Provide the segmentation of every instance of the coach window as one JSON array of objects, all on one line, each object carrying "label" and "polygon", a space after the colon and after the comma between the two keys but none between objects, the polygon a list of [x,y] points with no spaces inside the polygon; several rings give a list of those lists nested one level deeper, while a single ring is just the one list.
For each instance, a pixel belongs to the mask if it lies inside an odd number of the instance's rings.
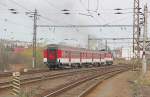
[{"label": "coach window", "polygon": [[65,51],[65,56],[67,59],[68,55],[68,51]]},{"label": "coach window", "polygon": [[85,54],[83,51],[83,58],[85,58],[84,54]]}]

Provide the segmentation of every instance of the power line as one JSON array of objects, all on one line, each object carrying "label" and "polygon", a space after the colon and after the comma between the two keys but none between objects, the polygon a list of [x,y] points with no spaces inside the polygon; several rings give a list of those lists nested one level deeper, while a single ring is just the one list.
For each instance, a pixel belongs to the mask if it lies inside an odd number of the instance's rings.
[{"label": "power line", "polygon": [[[88,10],[89,15],[88,13],[88,15],[84,14],[86,16],[90,16],[93,20],[99,24],[100,23],[98,19],[94,17],[92,13],[90,11],[92,10],[86,9],[81,0],[80,1],[80,3],[85,10],[86,12]],[[95,11],[91,11],[97,13],[96,17],[97,15],[101,16],[99,15],[104,13],[98,13]],[[132,12],[128,12],[124,13],[120,13],[123,14],[125,14],[130,13]],[[117,9],[115,10],[119,9],[120,8],[115,8]],[[99,0],[97,1],[99,4]],[[112,13],[110,14],[114,14],[116,13]],[[123,9],[121,9],[120,7],[121,10],[125,10]],[[109,23],[108,23],[106,24],[111,24]],[[102,19],[105,21],[103,18]],[[88,0],[88,2],[89,2],[89,1]],[[126,9],[127,9],[127,8],[126,7]],[[113,10],[114,10],[114,9],[113,8]],[[81,14],[81,13],[80,12],[80,14]],[[123,20],[124,20],[124,19],[123,18]]]},{"label": "power line", "polygon": [[8,0],[18,6],[27,11],[32,11],[28,9],[20,4],[13,0]]},{"label": "power line", "polygon": [[42,17],[42,18],[51,22],[55,22],[57,21],[53,21],[53,20],[42,15],[39,16]]},{"label": "power line", "polygon": [[53,4],[48,0],[43,0],[46,2],[50,5],[50,7],[56,8],[55,9],[60,11],[62,9],[60,9]]},{"label": "power line", "polygon": [[96,13],[99,9],[99,0],[97,0],[97,4]]},{"label": "power line", "polygon": [[104,25],[108,25],[115,22],[115,23],[119,21],[119,22],[124,20],[129,16],[125,16],[125,17],[120,18],[109,22]]},{"label": "power line", "polygon": [[[24,9],[28,11],[32,11],[28,9],[21,5],[16,2],[13,3]],[[41,16],[42,18],[51,22],[56,22],[54,21],[53,20],[43,16]],[[96,21],[98,21],[94,19],[96,18],[92,18]],[[74,25],[71,26],[74,27]],[[87,10],[86,9],[86,11],[87,11]],[[91,13],[90,12],[90,14],[91,14]]]},{"label": "power line", "polygon": [[6,7],[6,4],[0,2],[0,4],[1,6]]},{"label": "power line", "polygon": [[99,24],[100,23],[98,19],[96,18],[95,20],[95,18],[91,13],[89,8],[90,4],[89,6],[89,0],[88,1],[88,9],[86,8],[85,7],[81,0],[80,1],[80,3],[84,10],[88,12],[88,14],[84,14],[80,13],[81,15],[90,16],[95,22]]},{"label": "power line", "polygon": [[133,38],[129,38],[125,37],[127,38],[123,37],[119,37],[121,38],[89,38],[89,40],[133,40]]},{"label": "power line", "polygon": [[[8,0],[13,3],[19,7],[29,12],[31,12],[33,11],[29,9],[20,4],[13,0]],[[51,22],[53,21],[53,22],[56,22],[51,19],[48,18],[44,16],[40,15],[41,17],[42,18]]]},{"label": "power line", "polygon": [[90,0],[88,0],[88,11],[87,9],[88,13],[90,9]]},{"label": "power line", "polygon": [[132,42],[106,42],[109,44],[121,44],[119,45],[128,44],[132,44]]},{"label": "power line", "polygon": [[24,25],[25,24],[15,22],[11,20],[4,18],[6,19],[1,18],[0,17],[1,20],[5,20],[5,19],[8,21],[5,21],[15,25],[20,26],[27,27],[25,28],[30,28],[30,26]]},{"label": "power line", "polygon": [[38,25],[38,27],[63,27],[68,28],[73,27],[80,28],[78,27],[82,28],[93,27],[133,27],[133,25]]},{"label": "power line", "polygon": [[[28,9],[18,3],[14,1],[12,1],[13,3],[22,8],[28,11],[32,11]],[[42,18],[47,20],[51,22],[56,22],[54,21],[53,20],[43,16],[41,16]],[[96,22],[98,21],[94,19],[96,18],[92,17]],[[54,7],[57,9],[59,8]],[[49,2],[48,0],[47,1]],[[52,4],[52,5],[53,5],[54,4]],[[91,13],[90,12],[90,14],[91,14]],[[50,4],[51,4],[51,3],[50,3]]]},{"label": "power line", "polygon": [[121,11],[126,10],[133,10],[135,8],[116,8],[114,9],[103,9],[101,10],[108,11],[106,10],[110,11],[115,10]]},{"label": "power line", "polygon": [[[45,0],[45,2],[46,2],[54,8],[60,11],[61,11],[61,9],[57,7],[53,4],[50,2],[48,1],[50,0]],[[55,22],[57,21],[54,21],[45,17],[45,19]],[[78,14],[82,15],[86,15],[85,14],[79,13]],[[65,11],[68,10],[66,11],[71,11],[66,9]],[[77,31],[76,27],[75,30]],[[60,14],[62,14],[61,12]],[[76,14],[78,13],[74,13]],[[72,14],[72,13],[71,12],[71,14]]]}]

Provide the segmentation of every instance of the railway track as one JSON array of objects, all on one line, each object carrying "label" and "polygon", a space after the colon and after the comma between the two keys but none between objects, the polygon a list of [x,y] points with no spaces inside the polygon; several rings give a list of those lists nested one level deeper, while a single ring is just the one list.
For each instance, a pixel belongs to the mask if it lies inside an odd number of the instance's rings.
[{"label": "railway track", "polygon": [[[49,70],[47,69],[35,69],[33,70],[28,70],[27,72],[21,71],[21,75],[33,74],[38,73],[45,72],[49,72]],[[12,76],[12,72],[1,72],[0,75],[0,77],[8,77]]]},{"label": "railway track", "polygon": [[94,83],[95,84],[93,84],[86,89],[81,92],[77,97],[85,97],[93,90],[101,83],[105,80],[110,78],[116,75],[125,71],[127,70],[117,70],[119,71],[115,71],[113,72],[107,73],[103,76],[99,78],[95,79],[93,80],[95,80]]},{"label": "railway track", "polygon": [[[44,74],[40,76],[34,77],[32,76],[28,78],[22,78],[21,81],[21,85],[23,85],[31,83],[38,82],[44,80],[52,79],[66,76],[71,76],[72,74],[76,74],[81,73],[88,72],[96,70],[103,69],[104,71],[104,68],[112,68],[115,66],[109,66],[111,67],[106,67],[92,68],[80,70],[79,69],[70,71],[67,71],[63,73],[49,74],[44,75]],[[6,89],[11,88],[11,80],[7,80],[9,81],[0,82],[0,91],[2,89]],[[38,71],[37,75],[39,73]]]},{"label": "railway track", "polygon": [[[106,73],[103,75],[102,76],[91,79],[83,83],[79,84],[79,85],[74,87],[70,89],[65,91],[66,92],[62,92],[62,93],[55,96],[54,97],[87,97],[85,96],[89,94],[87,93],[90,93],[100,82],[102,82],[107,79],[113,76],[122,72],[121,70],[119,70],[115,71]],[[49,97],[53,97],[54,96],[47,96]],[[93,87],[94,85],[95,87]]]},{"label": "railway track", "polygon": [[[66,95],[64,94],[68,91],[69,91],[74,88],[86,83],[87,82],[92,81],[99,78],[100,76],[101,78],[100,82],[101,81],[102,81],[116,74],[120,73],[129,69],[129,68],[122,66],[117,66],[119,67],[115,67],[103,68],[103,71],[99,71],[95,73],[95,74],[91,76],[92,75],[85,76],[78,79],[71,81],[73,82],[66,83],[57,87],[53,89],[47,90],[43,92],[40,94],[38,94],[32,97],[60,97],[58,96],[63,97],[77,97],[78,95],[75,94],[75,96],[71,95],[68,96],[68,94]],[[87,93],[86,92],[82,92],[80,95],[79,93],[79,97],[85,97],[83,96]],[[95,80],[97,81],[93,83],[99,83],[99,80]],[[94,87],[92,87],[89,89],[85,91],[87,91],[92,90],[90,89]],[[71,94],[74,94],[74,90],[73,93]],[[96,86],[95,84],[94,86]]]}]

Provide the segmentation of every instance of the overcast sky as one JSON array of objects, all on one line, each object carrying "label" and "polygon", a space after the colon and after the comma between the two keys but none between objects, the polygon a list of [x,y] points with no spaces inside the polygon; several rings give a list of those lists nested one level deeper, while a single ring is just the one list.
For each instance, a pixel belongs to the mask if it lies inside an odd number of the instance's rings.
[{"label": "overcast sky", "polygon": [[[1,38],[5,38],[9,39],[14,38],[14,40],[32,41],[33,25],[33,19],[29,17],[24,13],[30,11],[34,11],[35,7],[38,11],[38,14],[41,15],[38,20],[38,24],[43,25],[60,25],[75,24],[80,25],[78,24],[91,25],[98,24],[102,25],[109,24],[123,24],[121,25],[127,24],[132,25],[133,5],[133,0],[80,0],[0,0],[0,34]],[[118,28],[38,28],[38,39],[40,38],[44,38],[44,41],[48,41],[49,43],[68,42],[68,41],[63,39],[73,39],[69,41],[70,44],[74,43],[79,44],[83,46],[87,46],[87,36],[90,35],[97,38],[106,37],[116,38],[119,37],[132,37],[132,28],[129,28],[122,27]],[[124,10],[120,12],[126,13],[124,14],[119,15],[113,14],[119,11],[112,10],[117,8],[120,8],[124,9]],[[67,15],[63,14],[62,9],[69,9],[71,14]],[[9,9],[14,9],[19,13],[17,14],[12,14]],[[145,5],[145,1],[141,1],[141,6]],[[87,9],[91,10],[89,14]],[[123,44],[119,46],[125,46],[127,45]],[[150,0],[147,0],[148,3]],[[87,15],[82,15],[85,14]],[[149,3],[148,4],[149,7]]]}]

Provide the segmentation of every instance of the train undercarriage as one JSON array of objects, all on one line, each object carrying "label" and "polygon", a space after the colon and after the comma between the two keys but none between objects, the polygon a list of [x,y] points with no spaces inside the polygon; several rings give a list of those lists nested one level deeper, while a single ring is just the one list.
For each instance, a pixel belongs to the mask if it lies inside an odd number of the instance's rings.
[{"label": "train undercarriage", "polygon": [[47,65],[49,69],[63,69],[76,68],[85,68],[94,67],[98,67],[108,65],[112,65],[113,63],[113,61],[105,61],[107,62],[103,62],[97,63],[99,62],[91,63],[69,63],[71,64],[67,63],[69,64],[65,63],[53,62],[47,63],[49,62],[44,63]]}]

